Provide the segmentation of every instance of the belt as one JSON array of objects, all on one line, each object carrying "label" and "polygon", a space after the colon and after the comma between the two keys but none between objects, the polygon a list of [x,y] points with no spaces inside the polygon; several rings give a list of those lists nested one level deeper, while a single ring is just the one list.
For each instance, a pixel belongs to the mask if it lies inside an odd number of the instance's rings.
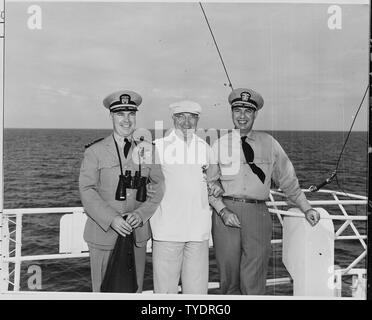
[{"label": "belt", "polygon": [[240,202],[249,203],[253,203],[257,204],[264,203],[269,200],[261,200],[251,199],[241,198],[237,198],[229,196],[223,196],[224,199]]}]

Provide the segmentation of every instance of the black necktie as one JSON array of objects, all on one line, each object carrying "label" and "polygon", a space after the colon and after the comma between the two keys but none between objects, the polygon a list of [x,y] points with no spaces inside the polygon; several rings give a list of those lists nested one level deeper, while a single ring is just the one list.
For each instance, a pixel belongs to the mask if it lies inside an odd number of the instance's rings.
[{"label": "black necktie", "polygon": [[127,156],[131,147],[131,143],[126,137],[124,140],[125,144],[124,145],[124,155],[126,159],[127,157]]},{"label": "black necktie", "polygon": [[255,173],[262,182],[263,184],[265,181],[265,175],[263,171],[257,166],[253,163],[254,159],[254,152],[251,146],[245,141],[247,137],[246,136],[242,136],[244,137],[241,137],[242,142],[242,146],[246,161],[249,165],[253,173]]}]

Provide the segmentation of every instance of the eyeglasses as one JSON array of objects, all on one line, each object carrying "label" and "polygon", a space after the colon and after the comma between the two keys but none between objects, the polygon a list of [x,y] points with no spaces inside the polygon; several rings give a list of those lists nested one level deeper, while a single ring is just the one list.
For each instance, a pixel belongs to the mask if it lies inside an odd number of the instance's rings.
[{"label": "eyeglasses", "polygon": [[180,114],[174,114],[174,118],[175,117],[177,121],[181,122],[185,122],[186,120],[187,119],[193,121],[195,121],[199,119],[199,116],[196,114],[192,114],[192,113],[185,115],[187,114],[182,113]]}]

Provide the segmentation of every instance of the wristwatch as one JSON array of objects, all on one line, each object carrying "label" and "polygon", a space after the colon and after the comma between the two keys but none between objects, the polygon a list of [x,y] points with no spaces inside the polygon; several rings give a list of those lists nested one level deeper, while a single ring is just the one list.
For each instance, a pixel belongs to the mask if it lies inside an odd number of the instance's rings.
[{"label": "wristwatch", "polygon": [[221,209],[218,213],[218,215],[222,218],[225,213],[224,210],[227,208],[225,207]]}]

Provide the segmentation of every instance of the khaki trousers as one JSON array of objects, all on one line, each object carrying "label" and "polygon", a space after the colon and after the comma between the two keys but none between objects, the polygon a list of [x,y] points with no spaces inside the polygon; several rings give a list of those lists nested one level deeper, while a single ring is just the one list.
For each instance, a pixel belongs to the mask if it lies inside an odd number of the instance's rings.
[{"label": "khaki trousers", "polygon": [[256,204],[237,202],[225,199],[224,202],[227,207],[238,216],[241,224],[241,228],[237,228],[225,226],[221,218],[214,211],[212,219],[212,233],[217,263],[220,275],[220,289],[222,294],[228,294],[261,295],[265,293],[266,279],[271,248],[272,220],[267,208],[265,204]]},{"label": "khaki trousers", "polygon": [[[88,245],[90,252],[90,262],[91,270],[92,288],[93,292],[100,292],[100,289],[102,281],[103,280],[110,256],[113,250],[104,250]],[[146,246],[142,247],[138,247],[134,246],[135,262],[138,288],[137,293],[141,293],[143,288],[143,283],[145,267],[146,257]]]}]

